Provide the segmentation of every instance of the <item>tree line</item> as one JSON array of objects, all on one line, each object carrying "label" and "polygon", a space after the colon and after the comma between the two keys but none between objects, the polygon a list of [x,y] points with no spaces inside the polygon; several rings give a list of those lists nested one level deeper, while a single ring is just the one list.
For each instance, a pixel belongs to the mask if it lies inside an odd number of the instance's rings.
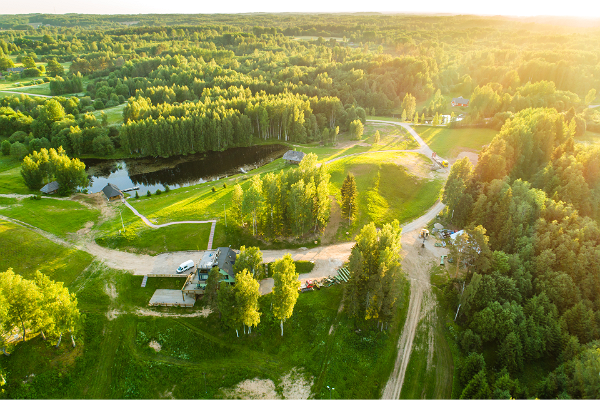
[{"label": "tree line", "polygon": [[79,187],[87,187],[89,182],[87,174],[85,170],[85,164],[78,159],[72,159],[67,156],[63,148],[59,146],[58,150],[52,148],[49,150],[42,148],[39,152],[35,151],[30,155],[25,157],[21,166],[21,175],[29,189],[36,191],[43,187],[45,184],[55,180],[59,183],[58,194],[67,195],[73,192]]}]

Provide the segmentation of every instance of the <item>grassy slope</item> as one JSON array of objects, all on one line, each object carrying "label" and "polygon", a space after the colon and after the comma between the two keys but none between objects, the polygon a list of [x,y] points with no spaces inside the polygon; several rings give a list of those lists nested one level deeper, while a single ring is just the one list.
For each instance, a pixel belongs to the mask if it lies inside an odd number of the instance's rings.
[{"label": "grassy slope", "polygon": [[123,122],[123,110],[126,104],[126,103],[120,105],[102,110],[94,111],[93,113],[99,121],[101,117],[103,111],[108,117],[108,125],[121,125]]},{"label": "grassy slope", "polygon": [[485,128],[450,129],[442,127],[434,127],[418,126],[414,128],[432,150],[437,152],[441,157],[448,158],[456,157],[462,150],[469,150],[479,152],[482,146],[489,144],[498,131]]},{"label": "grassy slope", "polygon": [[0,210],[0,214],[4,215],[17,220],[22,221],[59,236],[65,236],[69,233],[73,233],[83,228],[87,221],[97,222],[100,212],[96,210],[90,209],[74,201],[49,199],[33,200],[27,198]]},{"label": "grassy slope", "polygon": [[0,220],[0,241],[2,245],[2,261],[0,265],[0,271],[4,271],[11,267],[17,273],[29,278],[33,277],[35,271],[39,270],[53,279],[70,285],[81,272],[85,268],[92,262],[92,256],[84,252],[63,247],[30,230],[10,222]]},{"label": "grassy slope", "polygon": [[397,153],[374,153],[340,160],[331,164],[331,183],[330,192],[341,202],[340,188],[349,171],[355,174],[359,196],[358,200],[359,214],[349,230],[346,225],[342,226],[338,236],[345,237],[345,232],[349,231],[351,236],[367,223],[374,222],[379,226],[397,218],[401,223],[409,221],[417,217],[433,205],[439,196],[439,192],[442,186],[442,181],[422,179],[408,173],[405,167],[393,163],[394,158],[421,157],[416,155]]}]

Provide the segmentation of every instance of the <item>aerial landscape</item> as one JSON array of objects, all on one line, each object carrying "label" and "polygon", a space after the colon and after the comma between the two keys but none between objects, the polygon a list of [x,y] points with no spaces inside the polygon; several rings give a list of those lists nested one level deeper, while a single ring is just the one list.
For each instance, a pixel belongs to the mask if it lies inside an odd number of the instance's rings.
[{"label": "aerial landscape", "polygon": [[245,398],[249,399],[600,398],[600,14],[562,13],[560,7],[520,14],[496,11],[360,12],[352,7],[316,12],[275,8],[183,9],[178,1],[136,11],[112,0],[89,9],[67,4],[0,11],[0,22],[0,398]]}]

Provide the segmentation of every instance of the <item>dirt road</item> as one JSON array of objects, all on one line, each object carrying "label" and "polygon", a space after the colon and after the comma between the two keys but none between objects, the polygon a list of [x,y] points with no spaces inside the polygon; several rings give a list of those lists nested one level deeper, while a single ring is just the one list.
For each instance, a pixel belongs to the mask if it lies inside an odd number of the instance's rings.
[{"label": "dirt road", "polygon": [[[441,254],[447,254],[447,249],[434,247],[435,240],[431,238],[425,242],[425,248],[422,247],[422,240],[418,238],[418,231],[413,231],[409,234],[402,234],[402,250],[403,256],[402,267],[407,274],[411,284],[411,291],[406,321],[398,345],[398,353],[393,372],[385,387],[382,395],[382,399],[398,399],[400,396],[406,371],[410,357],[417,327],[422,319],[426,318],[431,322],[435,304],[430,282],[430,269],[433,264],[439,261]],[[435,344],[431,335],[428,352],[432,359],[433,357]],[[428,365],[430,364],[428,355]]]}]

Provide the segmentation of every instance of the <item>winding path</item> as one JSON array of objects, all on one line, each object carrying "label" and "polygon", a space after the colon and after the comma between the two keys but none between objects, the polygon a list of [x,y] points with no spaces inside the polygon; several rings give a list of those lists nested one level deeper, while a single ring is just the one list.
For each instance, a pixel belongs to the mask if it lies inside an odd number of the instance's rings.
[{"label": "winding path", "polygon": [[36,97],[48,98],[52,98],[54,96],[52,96],[37,94],[30,93],[18,91],[10,91],[2,90],[1,93],[18,94],[26,95]]}]

